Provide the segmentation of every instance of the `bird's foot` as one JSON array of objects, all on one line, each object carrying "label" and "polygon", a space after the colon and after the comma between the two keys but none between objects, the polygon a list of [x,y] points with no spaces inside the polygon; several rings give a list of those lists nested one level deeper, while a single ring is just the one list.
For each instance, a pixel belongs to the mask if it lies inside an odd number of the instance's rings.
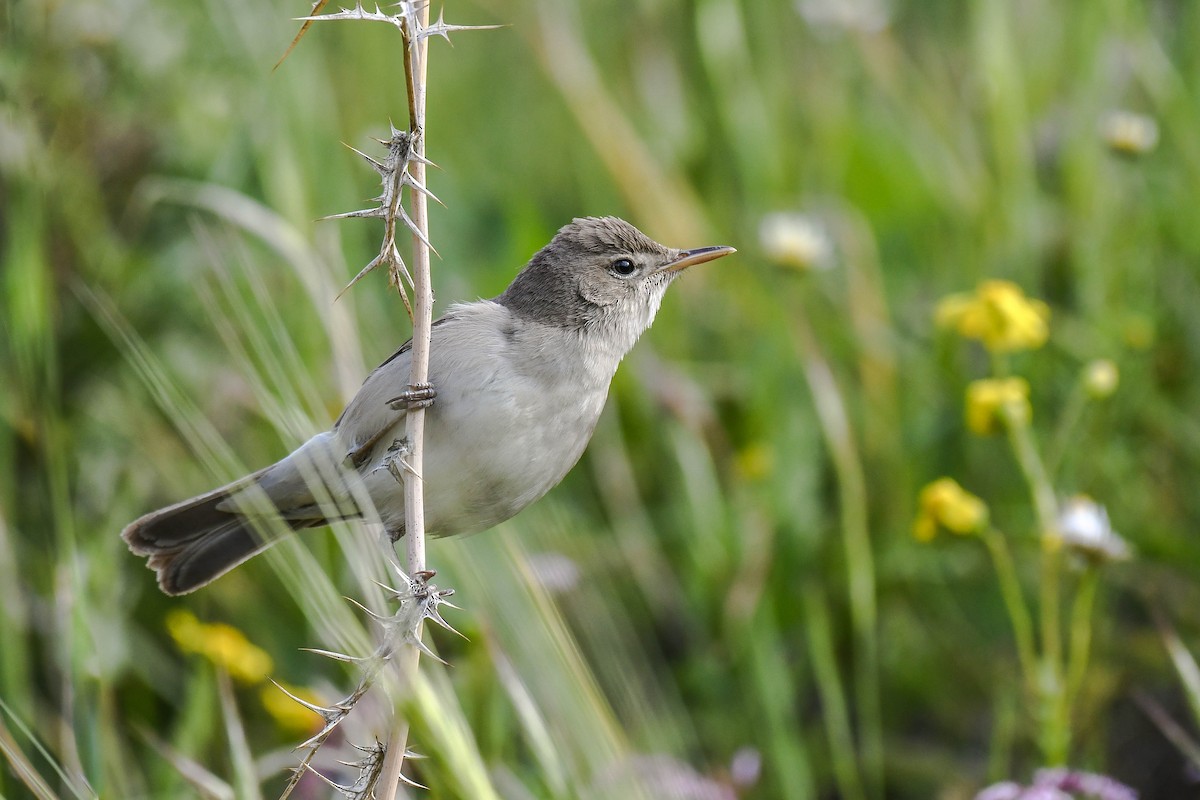
[{"label": "bird's foot", "polygon": [[429,383],[410,384],[409,389],[386,402],[394,410],[405,410],[419,408],[426,408],[433,405],[437,393],[435,388]]}]

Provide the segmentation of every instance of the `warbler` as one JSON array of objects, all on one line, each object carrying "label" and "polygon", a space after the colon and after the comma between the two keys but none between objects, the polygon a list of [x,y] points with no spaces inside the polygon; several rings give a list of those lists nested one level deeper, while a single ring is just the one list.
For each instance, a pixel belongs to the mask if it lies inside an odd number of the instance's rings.
[{"label": "warbler", "polygon": [[[164,593],[185,594],[207,584],[272,544],[276,531],[301,530],[367,514],[380,520],[394,540],[405,534],[405,500],[396,465],[402,463],[406,414],[415,405],[427,405],[422,470],[427,533],[438,537],[482,531],[512,517],[555,487],[580,459],[598,421],[618,364],[652,322],[667,288],[686,268],[736,252],[725,245],[682,250],[659,245],[626,221],[613,217],[575,219],[534,255],[504,292],[493,299],[453,305],[432,327],[428,387],[410,387],[411,340],[373,371],[329,431],[314,436],[282,460],[228,485],[143,516],[121,533],[133,553],[147,557]],[[263,524],[273,515],[285,525]]]}]

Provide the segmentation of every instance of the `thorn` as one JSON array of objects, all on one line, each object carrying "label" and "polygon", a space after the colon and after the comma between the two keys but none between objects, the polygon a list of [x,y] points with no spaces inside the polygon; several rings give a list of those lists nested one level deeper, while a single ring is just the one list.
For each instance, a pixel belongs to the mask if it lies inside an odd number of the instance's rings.
[{"label": "thorn", "polygon": [[408,229],[432,252],[440,258],[440,254],[426,236],[409,216],[401,205],[398,209]]},{"label": "thorn", "polygon": [[327,722],[323,728],[307,740],[296,746],[293,750],[314,749],[319,748],[338,725],[344,717],[333,721]]},{"label": "thorn", "polygon": [[469,641],[469,638],[453,627],[443,619],[436,607],[436,604],[432,604],[424,610],[424,618],[431,621],[447,630],[451,631],[465,640]]},{"label": "thorn", "polygon": [[360,280],[370,272],[383,263],[381,256],[377,256],[362,269],[338,294],[335,298],[335,302]]},{"label": "thorn", "polygon": [[399,779],[407,785],[411,787],[424,790],[428,790],[428,787],[406,776],[400,772]]},{"label": "thorn", "polygon": [[355,749],[363,753],[377,756],[381,755],[387,750],[383,743],[376,740],[373,745],[367,746],[350,743]]},{"label": "thorn", "polygon": [[371,582],[375,584],[393,596],[393,599],[402,599],[408,596],[412,596],[406,594],[395,588],[378,581],[372,579]]},{"label": "thorn", "polygon": [[318,221],[325,221],[342,219],[361,218],[386,218],[386,209],[379,207],[373,207],[371,208],[358,210],[328,215],[318,218]]},{"label": "thorn", "polygon": [[400,464],[404,471],[416,478],[419,481],[423,482],[423,476],[409,463],[407,459],[402,456],[396,456],[394,460]]},{"label": "thorn", "polygon": [[358,601],[345,595],[343,598],[356,606],[364,612],[376,622],[383,622],[386,618],[374,612]]},{"label": "thorn", "polygon": [[[452,609],[462,611],[463,609],[450,601],[446,600],[443,595],[441,599],[439,604],[446,606]],[[449,593],[453,593],[454,589],[448,589],[443,591],[449,594]]]},{"label": "thorn", "polygon": [[414,179],[406,172],[402,182],[425,195],[436,202],[441,206],[446,207],[444,202],[433,193],[426,187]]},{"label": "thorn", "polygon": [[429,657],[446,666],[450,666],[449,663],[442,659],[419,638],[411,633],[408,633],[405,638],[410,644]]},{"label": "thorn", "polygon": [[310,765],[305,763],[305,768],[310,772],[315,775],[340,794],[346,797],[353,797],[352,790],[337,783],[320,772]]},{"label": "thorn", "polygon": [[434,36],[441,36],[453,46],[449,36],[451,32],[478,30],[492,30],[509,26],[503,25],[457,25],[444,23],[444,7],[440,12],[436,22],[421,29],[414,38],[414,42]]},{"label": "thorn", "polygon": [[385,176],[389,174],[390,170],[387,165],[364,152],[345,142],[342,142],[343,145],[359,156],[370,164],[374,170],[378,172],[381,176]]},{"label": "thorn", "polygon": [[409,591],[411,592],[413,579],[405,572],[398,562],[392,562],[391,566],[397,577],[405,586],[409,587]]},{"label": "thorn", "polygon": [[[393,263],[399,266],[399,272],[410,287],[415,288],[415,283],[405,263],[401,257],[393,239],[392,244]],[[405,293],[405,304],[411,318],[412,310],[407,300],[407,296]]]},{"label": "thorn", "polygon": [[[396,457],[387,459],[374,469],[371,474],[381,471],[388,471],[399,485],[404,483],[403,471],[411,474],[419,480],[421,480],[421,476],[413,469],[409,463],[402,458]],[[397,470],[397,464],[401,466]]]},{"label": "thorn", "polygon": [[334,302],[340,300],[343,294],[346,294],[350,287],[359,282],[363,278],[372,270],[384,262],[376,255],[371,261],[371,263],[365,266],[350,280],[334,298]]},{"label": "thorn", "polygon": [[272,679],[271,682],[277,688],[291,699],[309,710],[319,715],[323,718],[327,720],[332,716],[336,716],[338,712],[334,709],[324,707],[307,701],[297,696]]},{"label": "thorn", "polygon": [[360,657],[356,657],[323,649],[302,647],[301,651],[310,653],[346,663],[362,663],[368,661],[368,658]]},{"label": "thorn", "polygon": [[410,161],[415,161],[440,170],[440,166],[434,162],[426,158],[424,155],[417,152],[414,149],[409,152],[408,159]]}]

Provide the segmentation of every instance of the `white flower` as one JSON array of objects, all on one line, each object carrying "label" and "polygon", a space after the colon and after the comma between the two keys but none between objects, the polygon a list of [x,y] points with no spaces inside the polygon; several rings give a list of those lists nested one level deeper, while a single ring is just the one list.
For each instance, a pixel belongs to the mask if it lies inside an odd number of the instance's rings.
[{"label": "white flower", "polygon": [[1119,383],[1119,371],[1117,365],[1111,359],[1096,359],[1087,364],[1084,371],[1084,387],[1089,396],[1097,400],[1109,397],[1116,391]]},{"label": "white flower", "polygon": [[1079,495],[1065,500],[1060,511],[1058,525],[1063,543],[1066,547],[1093,562],[1124,560],[1130,557],[1130,547],[1112,528],[1105,508],[1085,495]]},{"label": "white flower", "polygon": [[822,33],[831,33],[839,31],[873,34],[885,29],[889,25],[891,15],[890,2],[886,0],[796,0],[797,9],[808,25]]},{"label": "white flower", "polygon": [[1105,142],[1114,152],[1128,156],[1138,156],[1149,152],[1156,147],[1159,137],[1158,123],[1151,117],[1125,110],[1115,110],[1108,113],[1101,122],[1100,129],[1101,135]]},{"label": "white flower", "polygon": [[833,245],[824,225],[810,215],[792,212],[776,212],[763,217],[760,226],[760,243],[766,256],[777,263],[802,270],[830,268],[833,264]]}]

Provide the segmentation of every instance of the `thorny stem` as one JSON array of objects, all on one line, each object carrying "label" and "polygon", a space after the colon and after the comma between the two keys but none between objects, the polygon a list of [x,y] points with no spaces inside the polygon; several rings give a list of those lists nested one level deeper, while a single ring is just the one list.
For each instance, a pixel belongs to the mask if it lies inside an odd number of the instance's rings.
[{"label": "thorny stem", "polygon": [[[414,190],[410,195],[412,219],[418,232],[413,232],[414,264],[413,274],[414,286],[413,340],[410,385],[415,386],[427,383],[430,349],[433,302],[430,274],[430,252],[428,246],[428,209],[426,193]],[[407,461],[413,468],[405,474],[406,524],[405,535],[408,575],[414,575],[425,570],[425,534],[422,473],[425,408],[413,406],[406,415],[406,432],[411,452]],[[405,67],[409,90],[409,98],[415,158],[409,168],[416,184],[424,186],[426,182],[425,145],[424,141],[426,58],[428,39],[421,37],[415,47],[409,45],[413,30],[410,24],[405,25]],[[418,31],[428,24],[429,5],[424,3],[419,8]]]},{"label": "thorny stem", "polygon": [[[414,49],[412,45],[412,24],[407,20],[402,30],[405,45],[403,58],[409,119],[413,130],[422,130],[424,119],[424,93],[422,89],[426,73],[427,39],[422,39],[418,46],[417,63],[414,68]],[[421,10],[420,28],[428,23],[428,3]],[[419,154],[423,155],[424,149],[423,144]],[[420,167],[423,175],[424,167],[421,163]]]},{"label": "thorny stem", "polygon": [[[413,234],[413,327],[410,386],[427,383],[433,306],[428,239],[427,199],[423,191],[414,191],[409,194],[413,221],[420,234]],[[404,27],[404,62],[412,144],[416,157],[410,165],[412,178],[420,186],[426,186],[424,155],[425,91],[428,38],[413,36],[428,24],[429,4],[408,3]],[[412,469],[406,471],[404,483],[406,518],[405,522],[406,566],[409,576],[426,570],[425,547],[425,526],[422,479],[423,465],[424,408],[414,407],[408,410],[406,417],[406,436],[410,450],[407,459]],[[396,713],[390,734],[377,794],[383,800],[393,800],[399,783],[409,731],[408,720]],[[402,649],[397,658],[402,687],[412,686],[416,679],[420,654],[416,646]],[[420,636],[420,623],[414,635]]]}]

